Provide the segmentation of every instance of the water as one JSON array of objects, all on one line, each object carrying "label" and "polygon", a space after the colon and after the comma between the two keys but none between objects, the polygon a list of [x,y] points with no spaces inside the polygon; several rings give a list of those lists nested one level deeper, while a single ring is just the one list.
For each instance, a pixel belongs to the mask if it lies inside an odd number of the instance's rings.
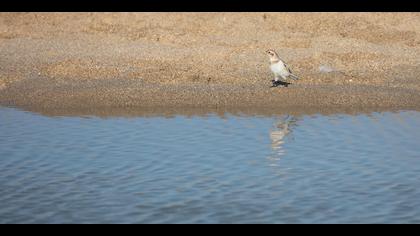
[{"label": "water", "polygon": [[2,107],[0,114],[0,223],[420,223],[420,113],[411,111],[373,113],[356,115],[248,116],[227,115],[222,117],[216,115],[196,116],[110,118],[84,117],[49,117]]}]

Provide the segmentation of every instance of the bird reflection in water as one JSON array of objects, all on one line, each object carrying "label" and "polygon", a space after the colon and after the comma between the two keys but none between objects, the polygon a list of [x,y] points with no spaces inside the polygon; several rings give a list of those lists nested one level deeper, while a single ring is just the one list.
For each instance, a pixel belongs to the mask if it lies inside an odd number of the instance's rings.
[{"label": "bird reflection in water", "polygon": [[277,166],[280,159],[285,153],[285,150],[283,146],[285,142],[286,137],[291,134],[293,129],[297,124],[298,119],[292,116],[288,115],[281,117],[276,121],[275,127],[270,131],[271,146],[272,150],[272,155],[268,158],[270,161],[270,166]]}]

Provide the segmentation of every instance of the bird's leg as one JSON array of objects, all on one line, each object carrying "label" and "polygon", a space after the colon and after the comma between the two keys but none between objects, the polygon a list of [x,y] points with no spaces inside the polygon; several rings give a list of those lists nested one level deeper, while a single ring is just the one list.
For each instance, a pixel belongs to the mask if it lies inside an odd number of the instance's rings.
[{"label": "bird's leg", "polygon": [[287,87],[289,83],[285,82],[279,79],[282,78],[284,81],[285,79],[286,78],[276,76],[274,80],[272,80],[273,86],[271,87],[278,87],[280,85],[284,85],[282,86]]},{"label": "bird's leg", "polygon": [[288,81],[286,80],[288,79],[282,76],[281,78],[284,80],[279,80],[276,82],[280,85],[283,85],[284,87],[288,87],[288,86],[290,83],[284,81]]},{"label": "bird's leg", "polygon": [[278,82],[278,77],[275,77],[272,81],[272,87],[277,87],[279,85]]}]

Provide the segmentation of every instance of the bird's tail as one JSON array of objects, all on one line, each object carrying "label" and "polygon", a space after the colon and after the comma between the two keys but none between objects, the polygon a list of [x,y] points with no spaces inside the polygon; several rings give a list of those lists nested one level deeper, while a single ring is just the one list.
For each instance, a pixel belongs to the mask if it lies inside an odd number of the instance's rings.
[{"label": "bird's tail", "polygon": [[299,77],[295,76],[297,75],[291,74],[290,73],[289,77],[295,80],[299,80]]}]

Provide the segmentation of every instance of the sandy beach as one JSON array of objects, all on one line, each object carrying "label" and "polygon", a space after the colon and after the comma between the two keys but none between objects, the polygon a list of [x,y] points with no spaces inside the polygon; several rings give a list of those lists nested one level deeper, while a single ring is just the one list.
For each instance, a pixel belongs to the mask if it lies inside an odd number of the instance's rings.
[{"label": "sandy beach", "polygon": [[[158,107],[185,108],[259,108],[327,110],[332,109],[420,109],[420,13],[414,13],[0,13],[0,105],[17,107],[36,111],[144,108]],[[270,88],[272,77],[267,56],[264,52],[268,49],[275,49],[301,79],[284,88]]]}]

